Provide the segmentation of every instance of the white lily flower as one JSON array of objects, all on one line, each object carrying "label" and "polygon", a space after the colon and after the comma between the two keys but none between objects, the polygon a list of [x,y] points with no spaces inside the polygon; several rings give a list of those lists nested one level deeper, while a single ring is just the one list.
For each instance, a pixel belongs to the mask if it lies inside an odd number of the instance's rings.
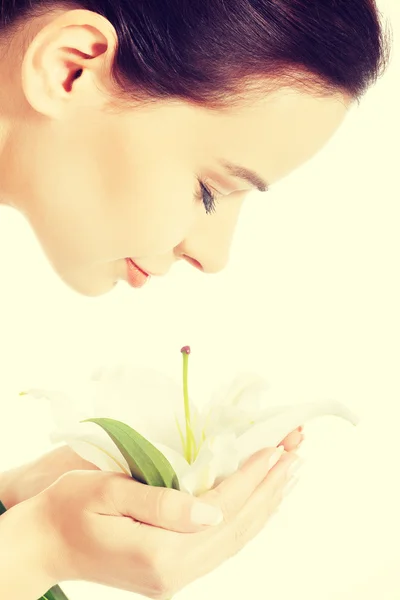
[{"label": "white lily flower", "polygon": [[294,406],[268,406],[267,383],[258,375],[241,375],[223,389],[200,412],[189,398],[187,387],[187,362],[190,349],[186,347],[182,349],[184,364],[184,404],[180,386],[168,377],[151,369],[138,369],[128,365],[116,368],[98,370],[86,386],[73,390],[71,394],[32,389],[28,393],[36,397],[47,397],[50,401],[55,430],[51,436],[53,442],[67,442],[80,456],[104,470],[131,474],[127,462],[117,447],[104,430],[94,423],[81,423],[84,419],[109,418],[121,421],[133,428],[163,453],[177,474],[181,490],[197,496],[208,490],[233,473],[254,453],[264,448],[277,446],[289,433],[313,418],[328,415],[340,417],[356,425],[359,418],[341,403],[331,400]]}]

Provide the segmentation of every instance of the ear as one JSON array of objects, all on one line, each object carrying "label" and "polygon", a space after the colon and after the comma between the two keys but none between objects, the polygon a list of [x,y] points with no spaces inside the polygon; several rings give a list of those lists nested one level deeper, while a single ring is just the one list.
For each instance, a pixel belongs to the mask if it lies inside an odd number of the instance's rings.
[{"label": "ear", "polygon": [[38,112],[51,118],[61,118],[79,106],[101,106],[107,102],[107,91],[110,92],[112,67],[117,45],[117,35],[109,21],[96,13],[85,10],[72,10],[64,13],[44,26],[32,41],[24,57],[22,67],[22,85],[25,96],[30,105]]}]

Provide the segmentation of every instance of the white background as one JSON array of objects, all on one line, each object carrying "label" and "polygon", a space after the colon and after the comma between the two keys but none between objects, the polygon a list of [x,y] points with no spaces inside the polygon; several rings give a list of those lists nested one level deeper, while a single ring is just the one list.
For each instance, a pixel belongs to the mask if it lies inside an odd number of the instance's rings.
[{"label": "white background", "polygon": [[[360,414],[363,423],[355,429],[334,418],[323,418],[308,425],[302,454],[307,460],[301,481],[266,530],[237,557],[179,594],[182,599],[227,597],[233,600],[245,597],[320,600],[400,600],[400,481],[398,431],[400,392],[400,294],[399,275],[400,70],[399,66],[400,0],[387,0],[380,5],[392,20],[395,45],[388,73],[351,114],[335,138],[318,157],[275,187],[266,198],[255,196],[248,201],[239,225],[229,267],[219,276],[205,277],[187,266],[179,266],[167,277],[136,293],[122,284],[114,293],[97,299],[85,299],[68,290],[53,274],[26,223],[9,209],[0,209],[0,256],[1,306],[0,313],[1,449],[0,469],[20,463],[48,448],[46,415],[40,407],[17,396],[19,390],[32,386],[52,387],[65,377],[86,376],[98,363],[132,362],[162,369],[180,380],[181,345],[191,344],[191,388],[200,402],[218,383],[240,371],[252,369],[262,373],[271,384],[271,401],[284,403],[336,398]],[[129,598],[127,593],[88,584],[72,583],[63,586],[72,600]]]}]

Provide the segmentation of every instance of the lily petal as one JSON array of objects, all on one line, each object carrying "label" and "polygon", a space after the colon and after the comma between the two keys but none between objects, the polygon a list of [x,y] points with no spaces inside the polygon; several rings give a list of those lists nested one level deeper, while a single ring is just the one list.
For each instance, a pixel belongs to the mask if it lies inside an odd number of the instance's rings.
[{"label": "lily petal", "polygon": [[209,490],[237,470],[240,457],[236,442],[236,437],[232,434],[223,434],[212,439],[207,439],[203,445],[195,462],[190,467],[186,474],[182,474],[181,487],[193,495],[197,496]]},{"label": "lily petal", "polygon": [[[84,459],[98,467],[100,470],[112,472],[123,473],[130,475],[130,470],[123,456],[120,455],[121,460],[120,461],[115,457],[106,452],[100,447],[89,441],[76,438],[69,437],[64,440],[74,451]],[[116,448],[118,452],[120,451]]]},{"label": "lily petal", "polygon": [[180,482],[181,491],[186,491],[182,489],[182,481],[190,469],[190,466],[181,453],[176,452],[175,450],[169,447],[159,443],[155,442],[151,442],[165,457],[169,462],[173,468],[178,478],[179,484]]},{"label": "lily petal", "polygon": [[[99,463],[96,459],[103,461],[103,464],[114,464],[118,465],[118,471],[130,473],[129,467],[124,457],[116,445],[106,432],[95,423],[81,423],[77,422],[74,427],[72,427],[68,430],[56,430],[51,433],[50,438],[53,443],[65,442],[72,447],[72,441],[76,445],[72,448],[85,459],[102,469]],[[78,442],[83,444],[82,448],[83,454],[79,448]],[[106,460],[104,456],[108,457]],[[115,470],[114,468],[109,470]]]},{"label": "lily petal", "polygon": [[236,377],[231,384],[223,386],[213,397],[211,401],[205,408],[204,412],[210,415],[205,426],[205,432],[207,436],[214,436],[223,431],[231,431],[238,435],[244,431],[252,422],[257,420],[258,416],[262,410],[267,408],[268,404],[268,397],[266,393],[269,387],[266,381],[261,377],[257,375],[249,373],[245,373]]},{"label": "lily petal", "polygon": [[183,417],[183,402],[181,389],[172,379],[163,374],[152,369],[138,369],[131,365],[119,365],[118,367],[98,370],[92,380],[96,390],[93,397],[93,408],[90,417],[107,417],[119,420],[130,425],[147,439],[152,438],[180,453],[181,444],[175,418],[176,414],[181,421]]},{"label": "lily petal", "polygon": [[220,406],[224,407],[229,406],[237,406],[244,405],[249,411],[260,409],[260,403],[266,399],[261,400],[259,396],[269,389],[269,386],[265,379],[259,375],[254,373],[244,373],[236,376],[233,381],[220,387],[212,397],[210,404],[215,407]]},{"label": "lily petal", "polygon": [[[32,389],[27,391],[28,395],[36,399],[46,399],[49,403],[51,413],[55,426],[58,431],[67,431],[75,428],[80,416],[78,406],[71,398],[76,398],[76,395],[52,390]],[[85,418],[85,414],[82,410],[82,418]]]},{"label": "lily petal", "polygon": [[240,464],[243,464],[251,455],[260,450],[267,447],[275,447],[292,431],[309,420],[324,416],[336,416],[348,421],[354,425],[358,425],[359,421],[358,416],[341,403],[334,400],[329,400],[317,403],[308,403],[297,406],[291,407],[272,417],[264,421],[253,426],[245,433],[238,438],[237,443],[241,459]]},{"label": "lily petal", "polygon": [[190,400],[191,424],[199,450],[197,457],[193,464],[189,464],[184,457],[177,422],[185,436],[185,425],[182,390],[172,379],[151,369],[138,369],[130,365],[118,365],[97,370],[88,384],[73,388],[69,394],[32,389],[31,395],[48,397],[56,429],[52,434],[52,441],[65,441],[81,456],[103,470],[130,473],[127,462],[114,443],[102,428],[93,423],[79,423],[85,419],[99,417],[117,419],[131,426],[162,452],[174,469],[178,477],[181,490],[194,495],[199,495],[213,487],[233,473],[253,454],[263,448],[276,446],[292,431],[309,420],[320,416],[334,415],[347,420],[356,425],[359,418],[339,402],[329,400],[324,402],[303,404],[296,406],[272,406],[266,381],[258,375],[246,374],[236,377],[232,383],[220,390],[203,410],[199,411],[194,403]]}]

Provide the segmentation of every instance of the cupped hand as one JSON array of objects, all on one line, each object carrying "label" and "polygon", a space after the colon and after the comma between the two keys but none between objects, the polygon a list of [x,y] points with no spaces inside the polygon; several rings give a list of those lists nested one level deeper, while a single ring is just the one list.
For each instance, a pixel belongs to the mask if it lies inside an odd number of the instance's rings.
[{"label": "cupped hand", "polygon": [[[289,480],[288,469],[298,458],[293,452],[276,457],[276,448],[257,452],[233,475],[199,498],[174,490],[143,485],[125,475],[98,471],[75,471],[67,473],[35,498],[36,516],[47,542],[43,557],[46,573],[54,583],[71,579],[89,581],[137,593],[162,600],[168,598],[193,581],[209,572],[236,553],[263,528],[269,517],[280,504],[285,485]],[[194,522],[193,515],[200,500],[222,511],[223,521],[216,525],[204,525]],[[275,465],[268,464],[275,453]]]},{"label": "cupped hand", "polygon": [[[83,459],[68,446],[61,446],[52,450],[29,463],[20,466],[2,474],[0,480],[0,498],[6,507],[10,508],[38,494],[51,485],[61,476],[68,472],[76,470],[99,470],[95,465]],[[289,452],[297,450],[303,439],[302,428],[298,428],[287,436],[281,443],[286,451]]]},{"label": "cupped hand", "polygon": [[24,464],[5,472],[0,475],[0,498],[8,510],[18,504],[29,499],[38,494],[51,485],[61,476],[68,472],[75,470],[98,470],[98,467],[82,458],[77,454],[68,446],[62,446],[54,449],[28,463]]}]

